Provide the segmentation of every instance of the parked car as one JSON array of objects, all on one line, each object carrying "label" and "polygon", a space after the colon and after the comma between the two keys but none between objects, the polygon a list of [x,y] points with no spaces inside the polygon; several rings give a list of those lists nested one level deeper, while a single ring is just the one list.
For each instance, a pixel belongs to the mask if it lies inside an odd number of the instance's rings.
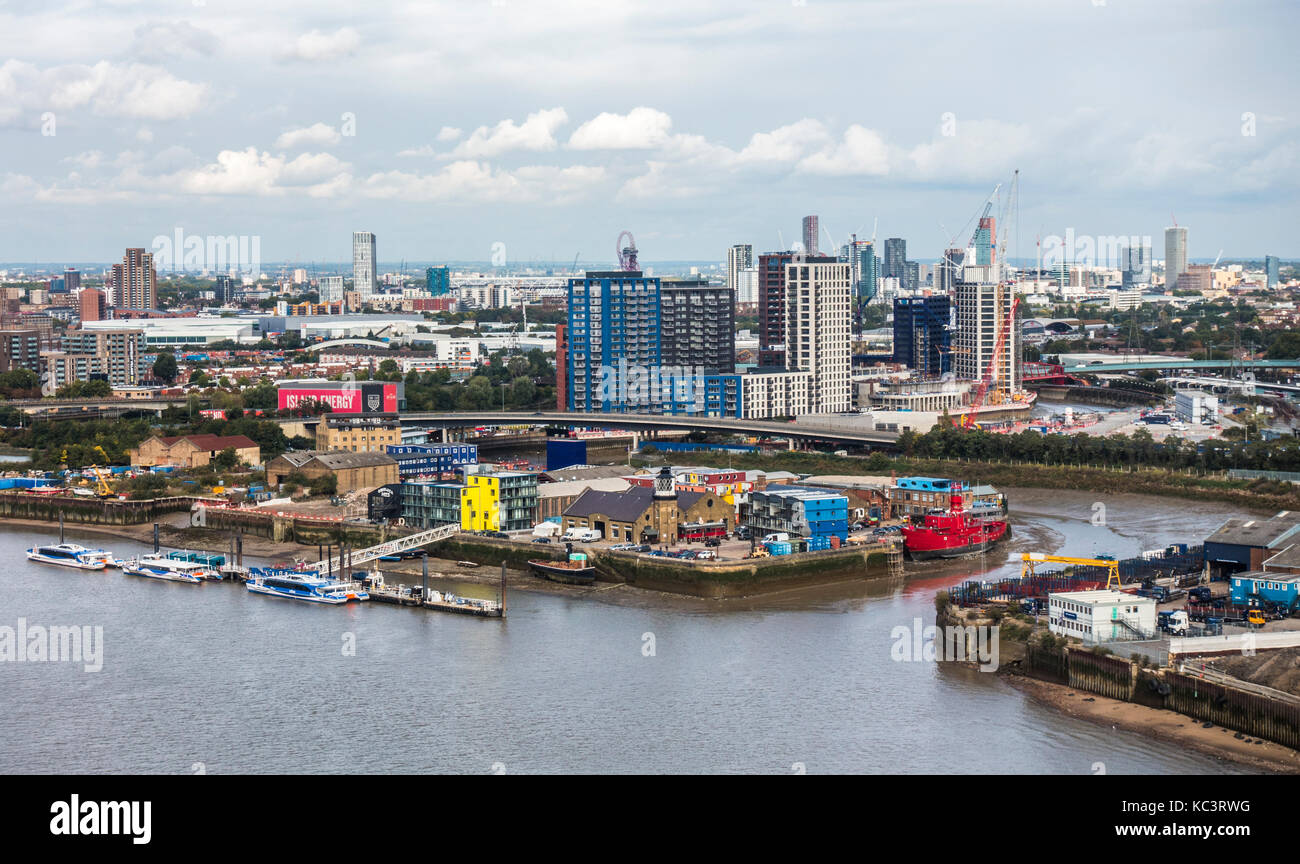
[{"label": "parked car", "polygon": [[551,542],[550,538],[544,537],[537,537],[532,540],[532,543],[537,544],[548,544]]},{"label": "parked car", "polygon": [[717,553],[708,549],[703,550],[697,550],[694,554],[694,558],[697,560],[717,560]]},{"label": "parked car", "polygon": [[718,538],[709,538],[704,541],[704,545],[707,547],[720,547],[722,541]]}]

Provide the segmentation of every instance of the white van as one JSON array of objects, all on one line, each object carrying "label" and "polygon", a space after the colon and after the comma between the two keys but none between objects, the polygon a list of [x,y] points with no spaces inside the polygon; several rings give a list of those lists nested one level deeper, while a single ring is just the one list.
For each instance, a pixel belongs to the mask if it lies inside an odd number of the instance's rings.
[{"label": "white van", "polygon": [[764,543],[770,543],[785,542],[789,541],[789,537],[788,533],[772,533],[765,536],[762,541]]},{"label": "white van", "polygon": [[601,533],[594,529],[574,527],[567,530],[562,538],[567,541],[588,542],[593,542],[601,539]]}]

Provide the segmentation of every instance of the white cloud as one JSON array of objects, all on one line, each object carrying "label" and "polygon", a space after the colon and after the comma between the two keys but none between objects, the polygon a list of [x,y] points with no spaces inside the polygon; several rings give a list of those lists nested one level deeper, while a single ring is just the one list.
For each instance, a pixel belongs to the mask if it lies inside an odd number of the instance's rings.
[{"label": "white cloud", "polygon": [[568,147],[579,150],[610,149],[641,149],[659,147],[667,141],[672,124],[671,116],[661,111],[646,107],[637,107],[625,115],[602,113],[578,127],[569,139]]},{"label": "white cloud", "polygon": [[435,139],[441,142],[448,142],[460,138],[463,133],[460,128],[446,126],[442,126]]},{"label": "white cloud", "polygon": [[280,53],[280,59],[312,62],[336,59],[354,54],[360,45],[360,37],[357,31],[350,27],[343,27],[332,33],[325,33],[317,29],[301,35],[287,48]]},{"label": "white cloud", "polygon": [[523,202],[555,203],[574,199],[606,181],[606,170],[599,166],[573,166],[562,168],[551,166],[524,166],[512,171],[492,168],[488,163],[470,160],[460,160],[446,165],[438,172],[429,174],[395,171],[374,174],[364,180],[358,190],[364,197],[417,202],[428,201],[459,201],[480,203]]},{"label": "white cloud", "polygon": [[822,146],[832,139],[822,122],[806,118],[766,133],[755,133],[745,148],[738,154],[737,161],[742,164],[775,163],[793,163],[804,157],[809,150]]},{"label": "white cloud", "polygon": [[889,154],[887,145],[879,133],[855,124],[845,131],[842,141],[828,149],[809,155],[798,163],[797,170],[807,173],[838,176],[849,175],[883,175],[889,173]]},{"label": "white cloud", "polygon": [[671,175],[667,164],[660,161],[648,161],[645,173],[627,180],[619,190],[616,196],[616,200],[677,199],[693,197],[699,195],[701,190]]},{"label": "white cloud", "polygon": [[138,26],[134,32],[134,41],[131,47],[131,55],[152,59],[159,59],[169,56],[211,56],[217,47],[217,39],[213,34],[184,20],[150,22]]},{"label": "white cloud", "polygon": [[278,195],[286,192],[289,186],[311,195],[320,193],[315,187],[338,188],[347,172],[347,165],[328,153],[303,154],[291,160],[249,147],[238,151],[226,150],[219,153],[216,161],[192,170],[182,171],[164,178],[161,186],[182,192],[200,195]]},{"label": "white cloud", "polygon": [[278,136],[274,144],[277,149],[289,150],[307,146],[320,147],[339,143],[341,139],[340,133],[333,127],[325,123],[317,122],[311,126],[290,130]]},{"label": "white cloud", "polygon": [[909,150],[904,160],[908,176],[929,182],[957,181],[962,182],[1005,176],[1010,168],[1019,167],[1033,152],[1042,150],[1035,138],[1042,134],[1054,139],[1049,149],[1059,158],[1075,151],[1087,128],[1071,121],[1061,121],[1065,124],[1058,132],[1045,127],[1037,132],[1028,126],[992,120],[967,120],[958,116],[953,135],[937,134]]},{"label": "white cloud", "polygon": [[0,125],[10,124],[46,112],[71,112],[88,107],[94,114],[121,118],[159,120],[189,117],[198,110],[209,92],[205,85],[179,79],[161,67],[139,64],[117,64],[101,61],[93,66],[67,65],[42,69],[27,62],[11,59],[0,66]]},{"label": "white cloud", "polygon": [[410,148],[402,150],[397,153],[397,157],[432,157],[437,155],[435,148],[431,145],[426,144],[416,148]]},{"label": "white cloud", "polygon": [[568,120],[567,114],[563,108],[544,109],[530,114],[522,124],[516,126],[513,120],[504,120],[492,127],[480,126],[450,154],[455,158],[466,157],[474,158],[493,157],[512,150],[547,151],[554,150],[557,146],[554,132]]}]

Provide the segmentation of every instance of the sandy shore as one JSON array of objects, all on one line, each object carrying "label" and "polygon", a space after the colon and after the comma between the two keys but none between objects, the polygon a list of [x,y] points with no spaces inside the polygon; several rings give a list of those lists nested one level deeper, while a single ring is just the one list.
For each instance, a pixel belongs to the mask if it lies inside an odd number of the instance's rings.
[{"label": "sandy shore", "polygon": [[1115,700],[1066,686],[1018,675],[1005,675],[1004,680],[1039,703],[1053,707],[1073,717],[1079,717],[1099,724],[1147,735],[1157,740],[1170,741],[1216,758],[1234,762],[1263,773],[1300,774],[1300,753],[1278,744],[1249,736],[1238,738],[1234,732],[1218,725],[1203,729],[1202,722],[1176,712]]}]

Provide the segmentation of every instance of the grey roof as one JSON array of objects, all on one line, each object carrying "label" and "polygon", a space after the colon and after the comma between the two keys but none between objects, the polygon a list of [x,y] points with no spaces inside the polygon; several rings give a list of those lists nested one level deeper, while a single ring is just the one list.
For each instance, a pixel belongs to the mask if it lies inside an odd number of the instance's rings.
[{"label": "grey roof", "polygon": [[1231,518],[1224,523],[1204,542],[1267,548],[1295,534],[1300,527],[1300,513],[1282,512],[1270,518]]},{"label": "grey roof", "polygon": [[1272,567],[1280,567],[1293,568],[1300,567],[1300,543],[1292,543],[1291,545],[1285,546],[1282,550],[1271,557],[1264,560],[1263,564],[1266,569]]},{"label": "grey roof", "polygon": [[312,461],[317,461],[323,466],[332,470],[397,464],[396,460],[385,453],[376,452],[322,451],[291,451],[280,455],[296,467],[301,467]]},{"label": "grey roof", "polygon": [[548,469],[539,475],[539,483],[575,481],[624,477],[635,472],[624,465],[604,466],[576,465],[554,469]]},{"label": "grey roof", "polygon": [[612,519],[629,522],[636,520],[648,509],[653,499],[654,490],[650,487],[634,486],[622,492],[609,492],[593,489],[587,490],[565,509],[563,516],[588,517],[597,513],[605,515]]},{"label": "grey roof", "polygon": [[[614,520],[629,522],[639,519],[652,504],[654,493],[653,487],[633,486],[623,492],[609,492],[590,488],[564,510],[563,516],[589,517],[593,514],[603,514]],[[679,510],[687,510],[708,493],[689,491],[679,491],[676,502]]]}]

